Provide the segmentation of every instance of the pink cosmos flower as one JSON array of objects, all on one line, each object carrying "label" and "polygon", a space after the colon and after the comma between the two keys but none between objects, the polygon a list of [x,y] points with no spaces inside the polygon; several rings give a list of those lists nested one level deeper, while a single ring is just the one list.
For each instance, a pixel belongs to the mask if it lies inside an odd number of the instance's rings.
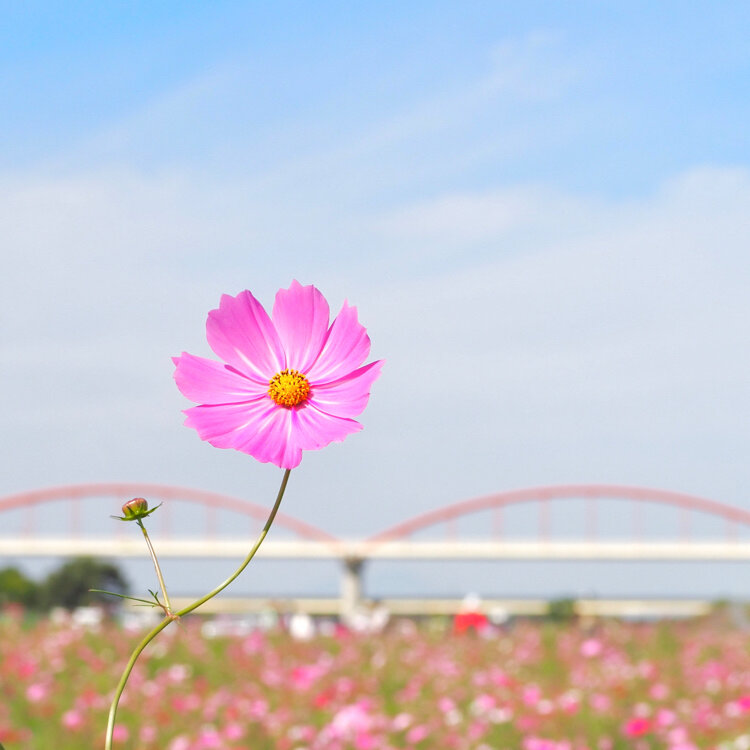
[{"label": "pink cosmos flower", "polygon": [[81,728],[84,723],[84,719],[80,712],[74,709],[72,709],[65,712],[62,717],[61,721],[64,727],[69,730],[75,731]]},{"label": "pink cosmos flower", "polygon": [[417,725],[409,729],[406,736],[406,739],[409,744],[417,744],[426,738],[429,734],[428,728],[424,725]]},{"label": "pink cosmos flower", "polygon": [[31,702],[38,702],[44,699],[49,692],[47,686],[41,683],[34,683],[29,685],[26,691],[26,697]]},{"label": "pink cosmos flower", "polygon": [[303,450],[319,449],[363,428],[355,419],[368,403],[371,386],[381,371],[382,360],[363,365],[371,346],[365,328],[358,323],[356,308],[345,304],[329,327],[329,305],[315,286],[303,286],[294,280],[288,289],[281,289],[276,295],[271,317],[248,290],[234,297],[223,295],[218,309],[210,311],[207,322],[207,341],[221,363],[185,353],[174,359],[176,385],[185,396],[199,405],[186,410],[186,425],[196,429],[200,437],[216,447],[235,449],[288,470],[300,464]]},{"label": "pink cosmos flower", "polygon": [[600,655],[603,648],[602,642],[594,638],[584,640],[580,647],[580,651],[581,655],[587,658],[592,658]]},{"label": "pink cosmos flower", "polygon": [[113,733],[113,740],[116,742],[124,742],[128,740],[130,733],[127,727],[118,723],[114,728]]},{"label": "pink cosmos flower", "polygon": [[640,737],[652,731],[652,725],[650,720],[646,718],[635,717],[628,720],[625,725],[624,730],[624,734],[629,737]]}]

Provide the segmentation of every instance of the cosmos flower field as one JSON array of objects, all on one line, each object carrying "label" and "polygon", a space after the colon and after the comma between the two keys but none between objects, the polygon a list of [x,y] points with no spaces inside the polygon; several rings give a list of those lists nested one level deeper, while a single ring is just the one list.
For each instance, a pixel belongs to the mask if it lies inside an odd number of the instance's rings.
[{"label": "cosmos flower field", "polygon": [[[146,651],[135,668],[122,701],[115,734],[115,746],[137,750],[387,750],[394,748],[489,750],[656,750],[747,750],[750,746],[750,635],[717,618],[677,623],[631,624],[612,622],[556,624],[521,622],[479,636],[474,633],[458,635],[436,624],[393,623],[384,634],[361,636],[341,632],[297,642],[282,630],[212,638],[203,636],[199,617],[175,627]],[[110,623],[93,630],[43,621],[25,625],[20,617],[0,619],[0,740],[8,750],[101,748],[111,692],[137,636]]]}]

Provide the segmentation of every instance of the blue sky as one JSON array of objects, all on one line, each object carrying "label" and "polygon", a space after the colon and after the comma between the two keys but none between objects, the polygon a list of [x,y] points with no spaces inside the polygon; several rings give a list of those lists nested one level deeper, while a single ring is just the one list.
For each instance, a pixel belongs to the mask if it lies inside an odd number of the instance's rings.
[{"label": "blue sky", "polygon": [[750,11],[745,3],[107,3],[0,3],[0,213],[4,264],[0,300],[4,471],[0,495],[41,486],[100,480],[141,480],[187,485],[270,500],[279,478],[273,468],[201,443],[180,422],[185,403],[172,384],[170,356],[183,350],[205,355],[204,318],[223,293],[251,289],[265,304],[293,278],[319,286],[337,310],[345,298],[356,305],[373,338],[373,354],[389,362],[363,418],[366,430],[343,444],[306,456],[290,489],[286,511],[342,535],[365,536],[410,515],[474,495],[529,485],[598,481],[671,488],[750,507],[748,354],[750,257],[749,49]]},{"label": "blue sky", "polygon": [[[12,168],[48,164],[65,165],[92,141],[98,146],[90,158],[122,161],[152,169],[187,166],[242,172],[371,135],[389,138],[391,159],[407,153],[421,169],[442,152],[433,174],[457,187],[496,184],[498,180],[543,179],[571,188],[636,193],[664,175],[701,161],[724,163],[748,158],[748,147],[740,123],[748,118],[748,101],[742,94],[750,63],[745,38],[750,12],[743,3],[565,3],[414,3],[405,4],[281,3],[271,5],[231,3],[59,3],[7,4],[0,40],[4,100],[9,114],[2,122],[2,162]],[[516,140],[511,154],[496,137],[500,130]],[[413,119],[440,110],[443,116],[426,125]],[[457,146],[464,154],[450,159]]]}]

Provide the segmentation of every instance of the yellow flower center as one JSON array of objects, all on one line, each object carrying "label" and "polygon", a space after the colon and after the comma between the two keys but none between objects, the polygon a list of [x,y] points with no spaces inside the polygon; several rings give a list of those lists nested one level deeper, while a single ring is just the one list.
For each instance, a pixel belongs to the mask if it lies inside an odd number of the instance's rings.
[{"label": "yellow flower center", "polygon": [[275,403],[281,406],[292,407],[304,402],[308,398],[310,391],[310,386],[306,376],[294,369],[284,369],[276,374],[269,382],[269,387],[268,394]]}]

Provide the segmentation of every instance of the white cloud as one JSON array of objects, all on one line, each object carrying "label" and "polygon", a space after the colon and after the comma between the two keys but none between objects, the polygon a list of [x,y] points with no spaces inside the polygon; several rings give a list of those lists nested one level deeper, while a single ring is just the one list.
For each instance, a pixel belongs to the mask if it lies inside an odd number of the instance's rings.
[{"label": "white cloud", "polygon": [[[192,177],[102,172],[58,179],[6,178],[0,183],[0,215],[6,229],[0,350],[3,374],[4,490],[93,479],[145,479],[206,487],[260,499],[273,492],[275,473],[238,455],[211,449],[182,427],[179,410],[187,405],[172,386],[169,357],[183,349],[207,355],[202,322],[221,292],[250,287],[266,303],[294,274],[321,287],[336,309],[346,295],[358,308],[386,368],[363,420],[367,429],[347,442],[306,458],[288,510],[335,532],[366,534],[418,511],[475,494],[517,486],[572,480],[619,481],[681,489],[740,503],[750,475],[744,455],[750,438],[750,398],[746,384],[750,319],[747,299],[750,178],[742,169],[703,168],[674,177],[652,195],[636,200],[608,201],[532,185],[482,192],[447,194],[385,212],[326,216],[274,194],[254,204],[241,183],[205,184]],[[307,249],[333,247],[326,257],[307,253]],[[354,497],[358,513],[344,512]]]},{"label": "white cloud", "polygon": [[[469,494],[459,488],[467,476],[478,477],[475,491],[572,479],[597,479],[672,486],[743,503],[748,474],[744,457],[750,436],[750,395],[745,380],[750,362],[745,345],[750,333],[750,260],[746,252],[750,237],[746,207],[750,200],[750,178],[745,170],[699,169],[676,178],[647,199],[606,203],[561,195],[556,202],[548,191],[531,192],[513,221],[493,221],[496,205],[506,206],[503,193],[462,196],[460,213],[445,210],[456,198],[400,210],[388,231],[403,225],[414,251],[426,258],[470,245],[480,232],[485,245],[507,248],[509,236],[521,242],[514,250],[478,262],[471,253],[464,261],[458,255],[449,269],[398,285],[375,300],[380,326],[385,317],[389,343],[395,350],[382,388],[397,391],[405,409],[401,430],[413,437],[426,419],[425,438],[437,458],[426,465],[440,467],[453,456],[462,476],[451,487],[454,497]],[[452,470],[434,469],[439,477],[430,490],[441,494]],[[407,404],[420,404],[412,422]]]}]

